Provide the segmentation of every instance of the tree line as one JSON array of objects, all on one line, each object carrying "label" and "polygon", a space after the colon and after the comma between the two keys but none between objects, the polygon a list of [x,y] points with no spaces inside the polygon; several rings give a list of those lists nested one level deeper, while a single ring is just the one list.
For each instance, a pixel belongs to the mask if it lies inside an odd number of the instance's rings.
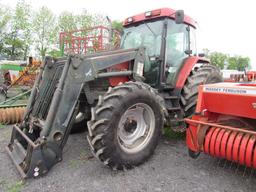
[{"label": "tree line", "polygon": [[[69,31],[79,29],[84,29],[99,25],[108,26],[109,22],[105,16],[97,14],[91,14],[84,10],[79,13],[74,13],[67,11],[62,12],[59,16],[56,15],[46,6],[41,7],[37,10],[33,10],[31,6],[24,0],[19,0],[14,8],[11,8],[0,4],[0,59],[3,57],[13,60],[20,59],[26,60],[27,57],[32,51],[41,57],[41,59],[45,57],[46,54],[56,56],[58,56],[59,50],[58,44],[59,32],[64,31]],[[204,49],[205,56],[210,59],[211,63],[222,69],[233,69],[242,71],[246,68],[250,68],[250,59],[247,57],[243,57],[238,55],[232,56],[219,52],[211,52],[207,49]],[[112,21],[112,27],[120,31],[122,30],[122,23],[118,21]]]},{"label": "tree line", "polygon": [[[59,16],[56,15],[46,6],[41,7],[37,10],[33,10],[31,6],[24,0],[19,0],[14,9],[0,4],[0,56],[13,60],[20,59],[26,59],[29,54],[32,50],[43,59],[46,54],[56,54],[57,44],[58,44],[59,32],[64,31],[69,31],[79,29],[84,29],[99,25],[107,25],[109,24],[105,16],[97,14],[91,14],[84,10],[77,14],[67,11],[62,12]],[[120,21],[113,21],[112,24],[116,29],[120,30],[122,26]]]},{"label": "tree line", "polygon": [[244,57],[240,55],[237,55],[231,56],[228,54],[223,53],[214,51],[215,52],[211,52],[207,49],[204,49],[203,51],[205,55],[208,59],[210,59],[211,64],[212,64],[220,68],[221,69],[225,69],[242,71],[246,70],[251,69],[250,60],[250,58],[248,57]]}]

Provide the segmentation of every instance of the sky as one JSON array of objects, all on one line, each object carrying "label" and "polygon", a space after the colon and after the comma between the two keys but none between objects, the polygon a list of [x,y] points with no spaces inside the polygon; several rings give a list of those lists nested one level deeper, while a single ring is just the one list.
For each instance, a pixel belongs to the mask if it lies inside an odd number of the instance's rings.
[{"label": "sky", "polygon": [[[256,55],[255,51],[256,43],[256,27],[255,23],[256,13],[253,0],[173,0],[74,0],[70,1],[64,0],[27,0],[35,10],[41,6],[45,5],[51,9],[56,14],[58,14],[65,10],[74,12],[79,12],[84,9],[91,13],[95,13],[107,15],[113,20],[123,20],[128,17],[136,14],[159,8],[167,7],[175,9],[183,9],[187,15],[188,15],[198,22],[197,39],[197,45],[199,52],[204,48],[207,48],[211,51],[218,51],[232,55],[241,55],[250,57],[253,69],[256,69]],[[0,3],[12,6],[16,4],[17,0],[0,0]]]}]

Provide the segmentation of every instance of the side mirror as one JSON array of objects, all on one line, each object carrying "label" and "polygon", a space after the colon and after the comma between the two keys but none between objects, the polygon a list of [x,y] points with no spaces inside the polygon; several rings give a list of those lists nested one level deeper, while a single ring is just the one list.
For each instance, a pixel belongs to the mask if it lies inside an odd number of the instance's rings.
[{"label": "side mirror", "polygon": [[176,24],[180,24],[184,22],[184,11],[182,10],[177,10],[175,13],[175,20]]}]

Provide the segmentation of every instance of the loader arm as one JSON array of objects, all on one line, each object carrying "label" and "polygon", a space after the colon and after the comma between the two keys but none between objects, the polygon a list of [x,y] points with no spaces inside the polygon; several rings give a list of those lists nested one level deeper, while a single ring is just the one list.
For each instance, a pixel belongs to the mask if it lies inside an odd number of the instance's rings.
[{"label": "loader arm", "polygon": [[[78,107],[78,103],[81,92],[84,90],[85,96],[91,105],[97,98],[91,98],[93,90],[89,88],[88,83],[100,78],[116,77],[121,76],[127,76],[140,82],[143,78],[143,69],[145,57],[145,51],[142,46],[141,48],[103,52],[84,56],[74,55],[59,59],[47,58],[41,67],[39,75],[34,85],[24,119],[22,123],[18,125],[14,125],[11,140],[7,147],[7,151],[23,178],[32,177],[36,177],[46,173],[53,165],[62,160],[62,150],[68,138]],[[125,62],[130,62],[130,68],[122,71],[112,71],[105,70],[113,66]]]}]

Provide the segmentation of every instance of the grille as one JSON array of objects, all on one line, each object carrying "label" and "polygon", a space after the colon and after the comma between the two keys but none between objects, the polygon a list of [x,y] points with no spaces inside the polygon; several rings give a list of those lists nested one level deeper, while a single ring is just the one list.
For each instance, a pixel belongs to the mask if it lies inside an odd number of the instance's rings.
[{"label": "grille", "polygon": [[47,116],[48,112],[54,93],[56,89],[64,67],[65,61],[61,60],[63,61],[58,61],[53,64],[52,68],[50,68],[46,67],[44,71],[42,79],[39,86],[39,93],[37,96],[33,109],[32,113],[34,117],[41,118],[39,119],[45,120]]}]

